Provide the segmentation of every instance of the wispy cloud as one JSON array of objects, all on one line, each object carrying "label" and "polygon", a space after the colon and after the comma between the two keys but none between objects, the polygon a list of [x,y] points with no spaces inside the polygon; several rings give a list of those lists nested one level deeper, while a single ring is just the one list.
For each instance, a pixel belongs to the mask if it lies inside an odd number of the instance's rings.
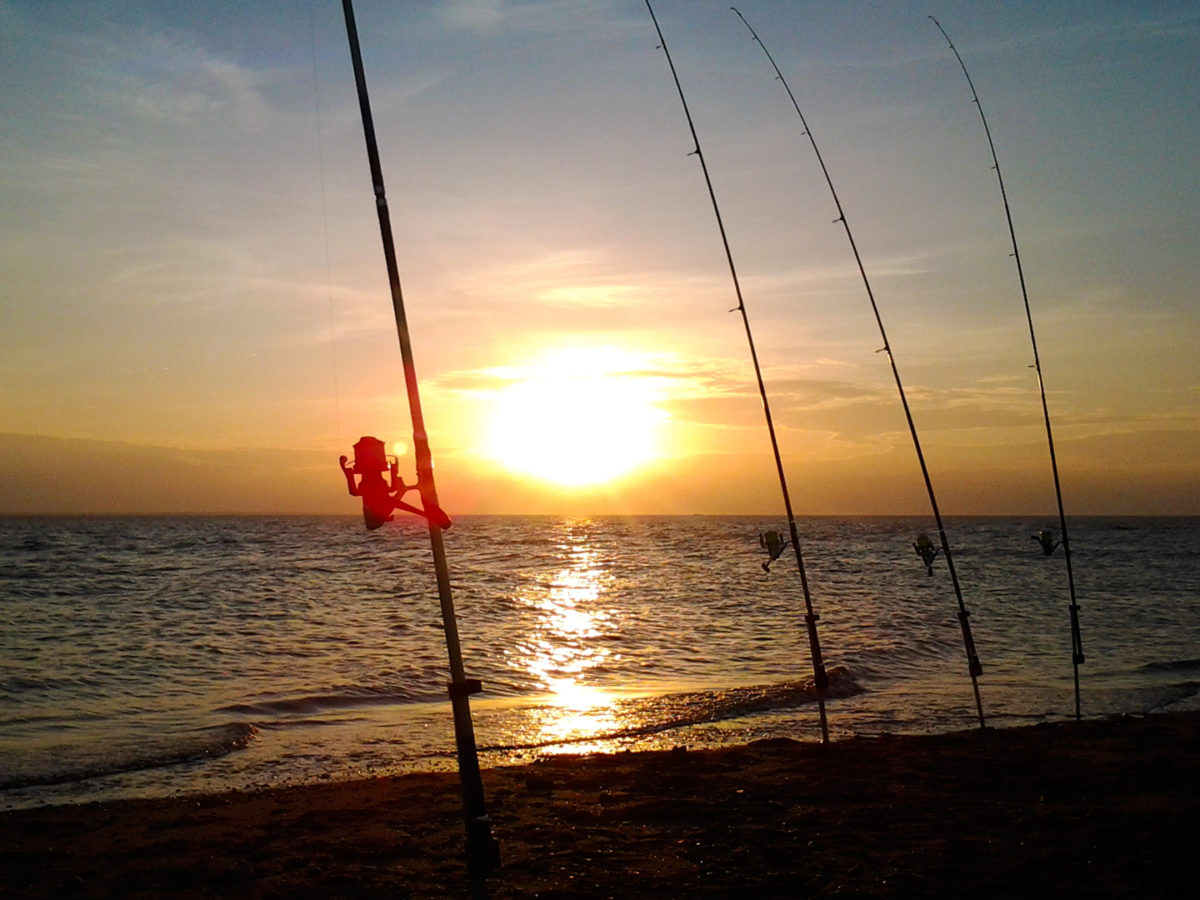
[{"label": "wispy cloud", "polygon": [[519,31],[525,34],[550,32],[582,27],[582,21],[592,14],[613,9],[617,5],[611,0],[508,0],[451,0],[440,5],[438,17],[446,28],[481,32]]},{"label": "wispy cloud", "polygon": [[134,117],[149,121],[183,125],[226,122],[251,132],[266,130],[272,108],[262,92],[269,76],[228,59],[220,57],[201,47],[163,34],[135,33],[104,79],[95,83],[96,99],[124,110]]}]

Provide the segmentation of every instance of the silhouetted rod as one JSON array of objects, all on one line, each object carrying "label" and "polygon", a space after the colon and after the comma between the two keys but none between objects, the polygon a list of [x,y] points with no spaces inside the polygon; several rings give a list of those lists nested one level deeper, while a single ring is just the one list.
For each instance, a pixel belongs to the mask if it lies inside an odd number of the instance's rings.
[{"label": "silhouetted rod", "polygon": [[723,245],[737,300],[736,310],[741,314],[749,347],[773,452],[788,523],[791,540],[797,562],[806,609],[806,624],[812,660],[815,692],[818,704],[822,743],[828,743],[829,737],[825,705],[825,696],[829,682],[822,658],[816,623],[819,617],[814,610],[803,557],[769,402],[737,273],[713,186],[684,93],[668,48],[650,2],[646,0],[646,4],[671,71],[692,137],[695,149],[690,153],[699,159]]},{"label": "silhouetted rod", "polygon": [[936,499],[932,483],[903,385],[887,336],[883,321],[859,252],[830,175],[806,120],[791,89],[775,61],[757,34],[738,9],[731,7],[745,25],[766,56],[789,97],[802,125],[804,135],[808,137],[831,193],[838,215],[836,221],[842,224],[864,285],[884,345],[881,351],[886,353],[889,361],[921,470],[940,539],[941,546],[958,604],[958,614],[977,710],[980,727],[986,727],[978,683],[982,668],[976,650],[950,546]]},{"label": "silhouetted rod", "polygon": [[1073,576],[1068,530],[1057,463],[1051,423],[1030,304],[1009,203],[995,147],[985,115],[975,87],[963,60],[953,43],[936,18],[929,16],[948,43],[968,83],[984,129],[1001,195],[1020,287],[1028,324],[1034,362],[1043,413],[1062,537],[1061,541],[1065,562],[1070,601],[1069,605],[1074,683],[1075,718],[1081,719],[1079,667],[1084,661],[1078,614],[1079,610]]},{"label": "silhouetted rod", "polygon": [[[429,516],[429,531],[451,674],[448,690],[452,706],[467,839],[467,861],[474,876],[499,864],[498,846],[492,836],[490,820],[487,813],[469,703],[469,694],[480,689],[479,682],[466,678],[463,664],[441,527]],[[419,491],[424,510],[439,510],[434,479],[432,458],[420,403],[418,382],[415,371],[377,145],[351,0],[343,0],[343,6],[390,289],[402,359],[413,430],[413,442]],[[476,895],[481,892],[481,882],[476,884]]]}]

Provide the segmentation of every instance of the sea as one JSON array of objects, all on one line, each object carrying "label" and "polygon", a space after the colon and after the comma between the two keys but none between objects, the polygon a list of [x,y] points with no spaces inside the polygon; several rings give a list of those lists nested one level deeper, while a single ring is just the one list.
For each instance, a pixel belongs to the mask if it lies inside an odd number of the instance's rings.
[{"label": "sea", "polygon": [[[261,788],[456,767],[447,642],[428,531],[415,516],[369,532],[352,517],[30,517],[0,519],[0,809]],[[765,738],[822,740],[803,585],[792,548],[770,566],[759,535],[787,524],[768,516],[611,517],[463,516],[443,535],[465,675],[482,683],[469,706],[482,767],[525,763],[548,755],[727,745]],[[980,726],[954,586],[942,556],[929,574],[913,549],[918,533],[938,534],[927,518],[815,518],[796,521],[822,660],[833,677],[824,704],[830,739],[972,730]],[[1068,521],[1084,663],[1078,667],[1080,713],[1087,718],[1200,709],[1200,518],[1081,518]],[[976,683],[986,726],[1002,728],[1072,719],[1076,703],[1068,581],[1062,548],[1047,557],[1032,537],[1058,520],[1033,517],[947,519],[946,533],[982,671]]]}]

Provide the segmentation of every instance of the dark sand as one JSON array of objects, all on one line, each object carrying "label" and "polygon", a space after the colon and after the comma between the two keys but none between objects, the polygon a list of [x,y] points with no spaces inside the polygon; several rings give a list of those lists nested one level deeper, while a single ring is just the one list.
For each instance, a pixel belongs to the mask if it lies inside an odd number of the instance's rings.
[{"label": "dark sand", "polygon": [[[484,771],[484,782],[504,864],[485,881],[490,897],[796,897],[811,896],[1068,897],[1194,897],[1200,869],[1200,712],[921,737],[886,737],[819,744],[772,740],[730,749],[558,758],[532,765]],[[92,804],[0,813],[0,897],[425,897],[468,895],[457,775],[420,774],[361,782],[183,799]]]}]

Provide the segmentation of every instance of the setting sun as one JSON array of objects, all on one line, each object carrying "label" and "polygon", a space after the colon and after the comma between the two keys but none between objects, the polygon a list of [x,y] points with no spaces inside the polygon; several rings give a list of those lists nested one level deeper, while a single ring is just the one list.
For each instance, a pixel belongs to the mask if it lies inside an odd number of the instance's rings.
[{"label": "setting sun", "polygon": [[600,484],[626,474],[659,455],[658,428],[665,415],[655,404],[656,394],[653,379],[638,373],[646,363],[633,355],[613,348],[590,348],[554,352],[509,374],[510,383],[498,392],[488,428],[486,453],[508,469],[567,487]]}]

